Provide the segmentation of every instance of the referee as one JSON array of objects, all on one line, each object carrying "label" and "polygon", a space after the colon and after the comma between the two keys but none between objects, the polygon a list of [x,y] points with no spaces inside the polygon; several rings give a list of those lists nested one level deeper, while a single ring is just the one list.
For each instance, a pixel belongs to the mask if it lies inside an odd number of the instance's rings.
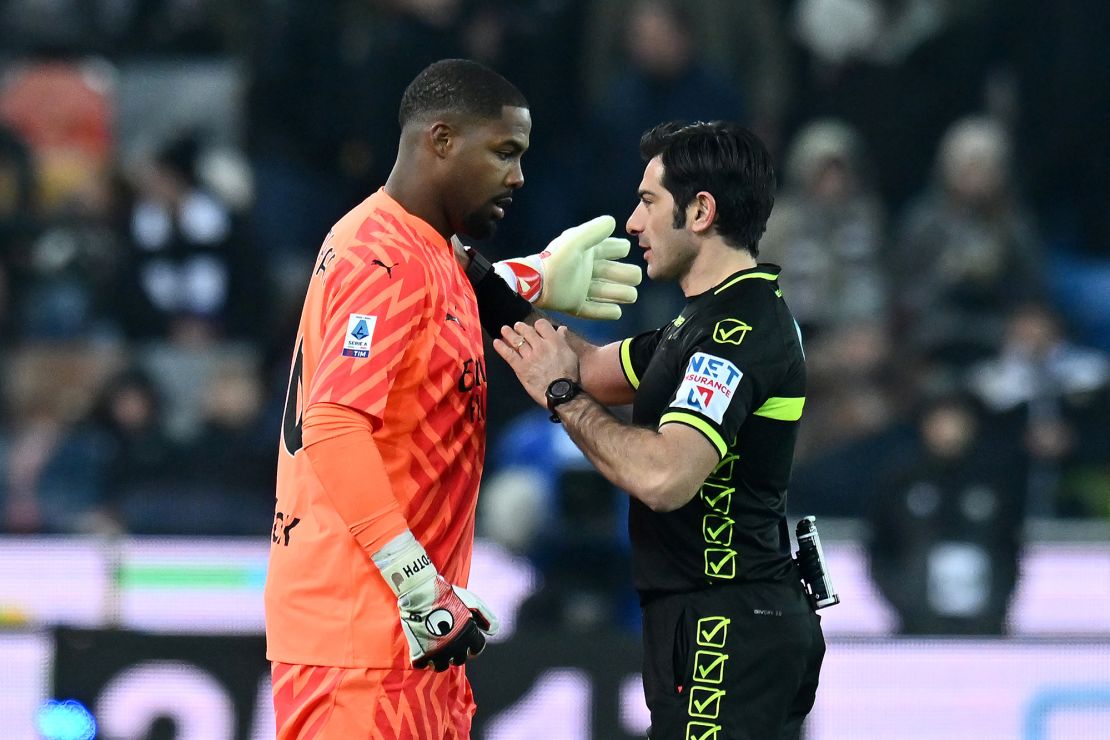
[{"label": "referee", "polygon": [[[629,518],[635,581],[643,609],[644,683],[653,740],[760,740],[799,737],[802,721],[813,705],[825,646],[818,618],[807,600],[790,549],[785,502],[796,436],[805,398],[805,363],[800,334],[778,284],[779,267],[757,263],[758,244],[774,202],[775,178],[770,155],[756,136],[736,124],[662,124],[644,134],[640,147],[647,165],[638,192],[639,201],[626,226],[642,248],[649,278],[677,281],[688,301],[679,316],[662,328],[598,348],[533,313],[529,320],[505,326],[494,345],[535,401],[546,406],[602,474],[632,497]],[[619,421],[605,407],[633,403],[632,424]]]}]

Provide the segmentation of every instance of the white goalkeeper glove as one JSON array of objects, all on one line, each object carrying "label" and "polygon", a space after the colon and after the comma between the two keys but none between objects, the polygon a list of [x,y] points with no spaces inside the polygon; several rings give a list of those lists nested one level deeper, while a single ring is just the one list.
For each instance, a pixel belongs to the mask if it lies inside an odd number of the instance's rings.
[{"label": "white goalkeeper glove", "polygon": [[478,655],[486,645],[486,637],[496,634],[499,625],[497,618],[479,598],[464,588],[451,585],[438,573],[421,544],[416,540],[409,530],[393,539],[371,558],[397,596],[402,629],[408,641],[412,665],[420,670],[432,666],[436,672],[444,671],[451,665],[462,665],[469,656]]},{"label": "white goalkeeper glove", "polygon": [[561,312],[589,319],[617,320],[622,314],[621,304],[633,304],[639,296],[635,287],[642,281],[641,267],[615,261],[628,255],[631,246],[627,239],[610,237],[617,225],[611,216],[600,216],[580,225],[565,230],[539,254],[494,263],[494,269],[516,292],[539,308]]}]

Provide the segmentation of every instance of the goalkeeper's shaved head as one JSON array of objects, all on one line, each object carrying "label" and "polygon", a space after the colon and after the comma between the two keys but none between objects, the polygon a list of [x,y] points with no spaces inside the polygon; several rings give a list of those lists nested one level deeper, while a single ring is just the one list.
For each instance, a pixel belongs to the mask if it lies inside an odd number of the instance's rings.
[{"label": "goalkeeper's shaved head", "polygon": [[503,107],[529,108],[527,101],[518,88],[496,72],[474,61],[463,59],[445,59],[429,65],[409,84],[402,97],[399,113],[399,122],[402,129],[411,123],[424,123],[447,114],[473,120],[500,119]]}]

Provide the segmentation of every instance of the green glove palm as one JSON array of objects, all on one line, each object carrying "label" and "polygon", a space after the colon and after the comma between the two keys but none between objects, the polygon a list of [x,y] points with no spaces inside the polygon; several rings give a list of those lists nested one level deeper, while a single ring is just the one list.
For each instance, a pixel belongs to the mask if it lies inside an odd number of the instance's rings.
[{"label": "green glove palm", "polygon": [[616,261],[630,254],[630,242],[626,239],[610,237],[615,228],[615,220],[610,216],[600,216],[580,225],[565,230],[539,254],[494,263],[494,270],[523,297],[542,309],[556,311],[590,319],[615,320],[622,316],[621,304],[633,304],[639,295],[635,287],[643,280],[641,267]]}]

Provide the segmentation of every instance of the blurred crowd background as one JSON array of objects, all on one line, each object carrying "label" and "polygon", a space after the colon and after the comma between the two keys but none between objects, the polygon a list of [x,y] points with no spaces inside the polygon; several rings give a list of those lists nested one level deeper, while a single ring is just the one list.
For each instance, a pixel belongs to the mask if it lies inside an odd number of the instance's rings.
[{"label": "blurred crowd background", "polygon": [[[400,92],[426,63],[454,55],[482,60],[515,81],[531,102],[534,126],[523,188],[496,238],[481,247],[494,259],[535,252],[564,228],[604,212],[626,220],[642,170],[637,144],[641,131],[662,120],[738,119],[762,135],[778,161],[779,192],[760,258],[783,266],[782,287],[805,335],[810,383],[790,498],[793,513],[857,520],[868,534],[873,578],[908,632],[1001,633],[1029,519],[1110,520],[1110,68],[1103,55],[1110,4],[1091,0],[348,0],[0,0],[0,533],[100,533],[266,536],[270,529],[277,444],[295,329],[314,255],[332,222],[382,184],[394,160]],[[625,499],[594,474],[563,433],[529,402],[503,363],[490,351],[490,449],[480,505],[479,532],[534,560],[546,578],[521,618],[579,624],[636,619],[626,571]],[[678,315],[683,300],[676,285],[648,285],[620,323],[572,325],[599,342],[654,328]]]}]

